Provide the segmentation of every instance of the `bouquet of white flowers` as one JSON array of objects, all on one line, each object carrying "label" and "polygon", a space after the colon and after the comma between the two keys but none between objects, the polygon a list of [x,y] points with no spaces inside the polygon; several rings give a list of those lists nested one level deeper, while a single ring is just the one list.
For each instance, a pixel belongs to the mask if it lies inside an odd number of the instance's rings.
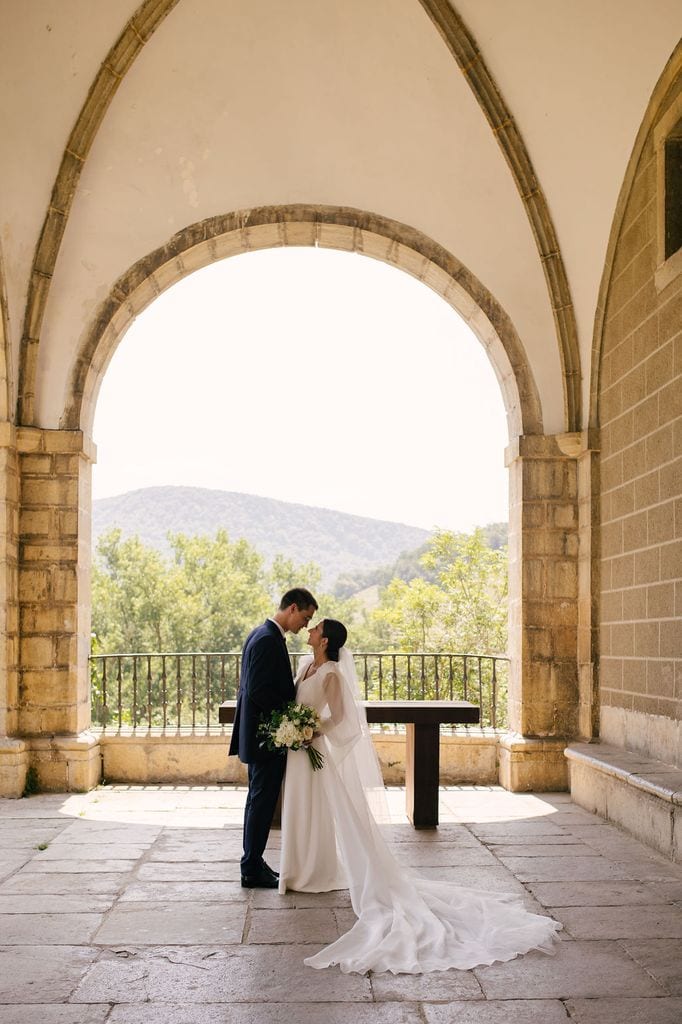
[{"label": "bouquet of white flowers", "polygon": [[316,711],[311,707],[291,701],[283,710],[272,712],[268,719],[259,726],[258,733],[264,737],[260,744],[272,751],[290,749],[296,751],[302,748],[306,749],[313,770],[318,770],[323,767],[324,758],[320,751],[311,745],[315,730],[319,728],[320,721]]}]

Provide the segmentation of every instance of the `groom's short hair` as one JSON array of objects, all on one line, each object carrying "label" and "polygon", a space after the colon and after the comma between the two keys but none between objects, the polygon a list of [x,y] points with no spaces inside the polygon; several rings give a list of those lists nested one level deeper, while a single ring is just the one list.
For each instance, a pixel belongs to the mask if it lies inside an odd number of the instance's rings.
[{"label": "groom's short hair", "polygon": [[285,593],[282,598],[280,603],[279,610],[284,610],[294,604],[301,610],[313,607],[316,611],[318,608],[318,604],[310,591],[304,588],[293,588]]}]

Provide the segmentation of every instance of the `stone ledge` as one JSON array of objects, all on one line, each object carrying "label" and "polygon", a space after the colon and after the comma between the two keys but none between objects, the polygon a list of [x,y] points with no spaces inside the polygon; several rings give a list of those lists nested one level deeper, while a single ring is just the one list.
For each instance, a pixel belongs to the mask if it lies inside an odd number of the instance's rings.
[{"label": "stone ledge", "polygon": [[[102,756],[103,774],[107,782],[145,783],[193,783],[200,784],[225,783],[244,784],[246,780],[245,768],[236,757],[227,757],[230,733],[218,730],[211,732],[136,731],[98,732],[97,737]],[[441,735],[440,754],[440,784],[460,784],[495,785],[498,781],[498,733],[482,731],[464,730],[453,735]],[[404,732],[372,732],[372,738],[380,763],[386,785],[404,785],[406,753]]]},{"label": "stone ledge", "polygon": [[618,779],[631,786],[674,804],[682,805],[682,769],[609,744],[573,744],[565,749],[567,759],[587,763],[596,770]]},{"label": "stone ledge", "polygon": [[571,797],[577,804],[614,822],[640,840],[676,862],[682,862],[682,769],[614,745],[598,743],[573,743],[565,751],[569,766]]}]

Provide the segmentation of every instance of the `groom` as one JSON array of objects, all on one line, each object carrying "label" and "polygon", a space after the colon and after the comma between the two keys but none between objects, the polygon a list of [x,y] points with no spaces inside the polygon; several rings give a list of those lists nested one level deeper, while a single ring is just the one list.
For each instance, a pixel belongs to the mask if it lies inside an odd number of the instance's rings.
[{"label": "groom", "polygon": [[243,648],[239,689],[229,753],[248,765],[248,789],[244,818],[243,855],[241,861],[241,885],[246,888],[278,888],[278,876],[262,859],[282,782],[286,760],[280,753],[269,751],[261,745],[257,735],[258,725],[275,710],[280,710],[296,696],[285,636],[287,631],[297,634],[302,627],[308,625],[318,607],[313,595],[307,589],[295,588],[284,594],[277,613],[250,633]]}]

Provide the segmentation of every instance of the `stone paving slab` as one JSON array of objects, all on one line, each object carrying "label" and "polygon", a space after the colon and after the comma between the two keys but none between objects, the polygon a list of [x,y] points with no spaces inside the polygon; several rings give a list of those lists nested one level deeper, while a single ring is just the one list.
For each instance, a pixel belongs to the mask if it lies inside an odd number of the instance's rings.
[{"label": "stone paving slab", "polygon": [[579,999],[567,1001],[567,1009],[573,1019],[579,1024],[678,1024],[682,1019],[682,998],[672,997],[662,997],[647,999],[633,998]]},{"label": "stone paving slab", "polygon": [[603,824],[597,827],[593,826],[588,828],[577,827],[570,830],[570,834],[574,837],[574,841],[580,841],[591,847],[598,853],[616,860],[621,859],[644,859],[649,862],[661,864],[669,864],[668,860],[654,850],[641,844],[634,838],[615,826],[608,824]]},{"label": "stone paving slab", "polygon": [[682,939],[682,910],[676,907],[667,905],[644,906],[639,905],[634,907],[623,906],[617,907],[603,906],[597,907],[549,908],[551,915],[563,923],[569,934],[578,939],[657,938],[661,936],[672,939],[677,938]]},{"label": "stone paving slab", "polygon": [[611,862],[615,870],[619,872],[628,872],[630,877],[645,881],[669,881],[680,880],[680,866],[668,861],[651,859],[647,857],[628,857],[621,859],[612,859]]},{"label": "stone paving slab", "polygon": [[305,966],[302,959],[320,950],[318,944],[309,946],[239,946],[131,947],[103,952],[99,960],[88,971],[71,998],[72,1002],[204,1003],[211,1002],[294,1002],[313,1003],[323,1001],[355,1003],[372,1000],[369,978],[327,970],[316,971]]},{"label": "stone paving slab", "polygon": [[427,867],[453,866],[495,866],[497,862],[493,854],[480,845],[476,847],[456,846],[444,843],[430,845],[426,847],[415,847],[407,844],[397,847],[395,855],[399,863],[408,864],[416,868]]},{"label": "stone paving slab", "polygon": [[[38,828],[0,827],[0,849],[7,850],[16,847],[33,849],[40,844],[56,842],[59,836],[64,830],[62,826],[56,826],[48,827],[42,826]],[[0,857],[4,858],[7,854],[1,853]]]},{"label": "stone paving slab", "polygon": [[[512,847],[520,850],[526,847],[534,848],[541,845],[544,850],[557,849],[561,853],[561,847],[566,846],[574,847],[583,842],[568,832],[558,831],[557,833],[545,834],[520,834],[516,832],[508,835],[482,836],[477,840],[493,851],[502,852]],[[590,850],[588,846],[584,843],[584,848]],[[589,851],[594,855],[594,850]]]},{"label": "stone paving slab", "polygon": [[77,1006],[66,1004],[36,1004],[29,1006],[0,1006],[0,1024],[103,1024],[112,1008],[107,1004],[84,1006]]},{"label": "stone paving slab", "polygon": [[46,849],[38,851],[39,855],[35,858],[33,870],[41,870],[46,862],[58,861],[62,862],[71,861],[105,861],[110,865],[114,857],[117,863],[125,862],[134,862],[141,858],[147,850],[147,846],[112,843],[100,844],[88,843],[82,847],[78,844],[70,842],[49,844]]},{"label": "stone paving slab", "polygon": [[417,1005],[400,1003],[370,1004],[355,1003],[349,1008],[348,1004],[327,1002],[307,1003],[241,1003],[230,1005],[209,1004],[176,1006],[172,1005],[156,1006],[128,1004],[115,1006],[106,1024],[291,1024],[296,1021],[305,1024],[423,1024],[423,1019]]},{"label": "stone paving slab", "polygon": [[90,859],[89,848],[86,848],[82,858],[72,857],[65,859],[43,859],[35,856],[31,861],[30,866],[31,873],[127,873],[136,867],[136,860],[110,859]]},{"label": "stone paving slab", "polygon": [[242,889],[240,881],[166,882],[137,882],[133,881],[125,889],[120,898],[121,903],[130,902],[174,902],[179,901],[224,903],[229,902],[245,902],[248,898],[248,890]]},{"label": "stone paving slab", "polygon": [[218,881],[240,881],[240,869],[238,863],[222,861],[210,862],[203,861],[194,863],[188,862],[177,862],[147,861],[140,866],[137,875],[137,880],[148,882],[173,881],[201,881],[205,882]]},{"label": "stone paving slab", "polygon": [[587,845],[580,843],[545,844],[543,841],[538,843],[508,844],[500,845],[490,844],[489,848],[492,854],[501,858],[515,857],[519,858],[556,857],[595,857],[595,851]]},{"label": "stone paving slab", "polygon": [[395,975],[388,973],[372,975],[372,989],[376,1001],[440,1002],[458,1000],[479,1000],[484,998],[483,991],[473,971],[448,970],[419,975]]},{"label": "stone paving slab", "polygon": [[350,893],[346,890],[336,890],[325,893],[309,893],[291,892],[281,895],[275,890],[261,890],[255,889],[250,891],[249,899],[253,908],[267,908],[280,909],[285,906],[297,909],[322,907],[347,908],[351,906]]},{"label": "stone paving slab", "polygon": [[454,865],[448,868],[442,867],[438,868],[425,866],[418,869],[418,874],[426,878],[450,882],[455,884],[486,891],[509,893],[524,895],[527,890],[514,876],[512,872],[499,863],[491,867],[461,866]]},{"label": "stone paving slab", "polygon": [[576,805],[570,804],[563,809],[558,811],[551,816],[552,823],[558,826],[573,829],[580,826],[599,827],[603,824],[603,819],[596,815],[584,810]]},{"label": "stone paving slab", "polygon": [[153,842],[162,835],[163,830],[160,826],[124,823],[114,820],[91,820],[80,818],[69,819],[61,832],[61,839],[67,842],[73,840],[80,844],[92,842],[99,843],[122,840],[126,842],[142,845]]},{"label": "stone paving slab", "polygon": [[172,943],[194,944],[239,943],[243,935],[246,908],[239,904],[193,903],[176,903],[119,903],[109,914],[93,939],[98,944],[123,944],[133,942],[137,945],[145,944]]},{"label": "stone paving slab", "polygon": [[26,822],[30,821],[53,822],[60,822],[69,823],[72,819],[71,815],[63,811],[65,802],[63,794],[51,796],[34,796],[26,800],[0,800],[0,821],[12,821],[17,820]]},{"label": "stone paving slab", "polygon": [[672,900],[657,888],[658,883],[645,883],[627,879],[611,882],[602,880],[592,881],[552,882],[536,882],[528,883],[527,888],[544,907],[581,907],[640,906],[659,903],[668,903]]},{"label": "stone paving slab", "polygon": [[4,895],[0,893],[0,914],[34,915],[39,914],[102,914],[110,909],[115,899],[115,894],[103,895],[80,894],[66,895],[55,895],[51,894],[29,895],[24,894]]},{"label": "stone paving slab", "polygon": [[565,1007],[559,1000],[538,1000],[507,999],[498,1001],[488,1000],[481,1002],[451,1002],[446,1005],[424,1004],[424,1014],[427,1024],[485,1024],[566,1024],[567,1019]]},{"label": "stone paving slab", "polygon": [[23,870],[0,885],[0,894],[5,895],[14,893],[39,894],[52,894],[57,895],[75,893],[104,894],[118,892],[124,883],[126,875],[122,873],[87,872],[71,872],[35,873],[30,870]]},{"label": "stone paving slab", "polygon": [[32,945],[38,935],[44,945],[84,945],[91,942],[95,933],[103,920],[103,914],[81,913],[67,913],[51,913],[27,914],[0,914],[0,935],[5,946],[14,945]]},{"label": "stone paving slab", "polygon": [[181,844],[173,845],[163,842],[156,844],[149,857],[150,862],[160,861],[169,863],[176,862],[193,862],[200,861],[204,863],[215,862],[239,862],[242,854],[242,842],[236,840],[231,843],[211,843],[199,842],[193,843],[185,842]]},{"label": "stone paving slab", "polygon": [[622,945],[631,957],[651,974],[666,990],[666,994],[675,995],[682,995],[682,940],[661,938],[659,939],[633,940],[623,940]]},{"label": "stone paving slab", "polygon": [[[0,945],[0,1004],[19,1004],[53,1002],[57,1000],[66,1001],[98,954],[92,947],[56,945],[12,946]],[[87,1000],[92,1003],[102,1000]]]},{"label": "stone paving slab", "polygon": [[478,839],[467,826],[441,822],[438,828],[430,829],[416,830],[409,824],[398,826],[380,826],[380,832],[387,842],[394,844],[411,844],[421,847],[445,843],[458,846],[478,846]]},{"label": "stone paving slab", "polygon": [[515,842],[517,837],[532,838],[544,836],[566,837],[561,829],[549,817],[545,819],[536,819],[532,820],[487,822],[480,823],[472,821],[468,826],[472,834],[484,840],[489,843],[493,841],[493,837],[497,840],[513,839]]},{"label": "stone paving slab", "polygon": [[317,943],[323,945],[333,942],[341,935],[333,908],[311,908],[298,910],[285,909],[281,910],[270,909],[254,910],[250,913],[245,939],[248,944],[268,944]]},{"label": "stone paving slab", "polygon": [[682,901],[682,876],[678,880],[673,879],[649,882],[648,887],[655,895],[653,901],[656,902]]},{"label": "stone paving slab", "polygon": [[521,857],[509,857],[500,855],[500,860],[521,882],[606,880],[634,878],[628,865],[617,865],[599,856],[573,858],[568,856],[540,857],[535,858]]},{"label": "stone paving slab", "polygon": [[8,879],[22,868],[26,864],[31,860],[32,855],[32,851],[17,855],[13,852],[8,856],[3,856],[0,860],[0,883]]},{"label": "stone paving slab", "polygon": [[478,968],[474,972],[487,999],[505,999],[513,992],[522,992],[525,998],[544,999],[565,999],[573,997],[598,997],[619,995],[625,990],[633,996],[652,996],[669,994],[657,982],[616,943],[576,940],[571,942],[559,942],[554,957],[534,951],[507,963]]}]

